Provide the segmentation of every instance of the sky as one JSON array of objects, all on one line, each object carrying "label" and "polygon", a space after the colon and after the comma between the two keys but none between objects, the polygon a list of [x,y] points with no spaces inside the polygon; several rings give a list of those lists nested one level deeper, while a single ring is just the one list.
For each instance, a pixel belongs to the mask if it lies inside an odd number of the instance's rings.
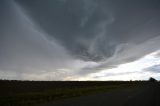
[{"label": "sky", "polygon": [[160,0],[0,0],[0,75],[0,79],[32,80],[147,80],[150,76],[160,80],[160,7]]}]

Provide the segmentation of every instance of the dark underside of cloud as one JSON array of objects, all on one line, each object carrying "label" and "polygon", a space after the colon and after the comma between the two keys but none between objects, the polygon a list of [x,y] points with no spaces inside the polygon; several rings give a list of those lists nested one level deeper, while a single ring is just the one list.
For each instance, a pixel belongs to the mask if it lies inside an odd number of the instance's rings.
[{"label": "dark underside of cloud", "polygon": [[146,0],[139,1],[137,0],[133,1],[129,0],[122,0],[118,1],[112,0],[104,0],[100,1],[96,0],[87,0],[89,1],[81,0],[83,1],[69,0],[64,2],[57,0],[51,1],[53,0],[46,0],[48,1],[40,0],[31,1],[23,0],[19,0],[18,3],[22,6],[29,17],[42,29],[49,34],[51,38],[53,37],[59,41],[71,54],[78,58],[90,61],[98,61],[112,56],[115,52],[116,46],[122,43],[141,43],[145,41],[154,37],[159,36],[159,31],[160,25],[158,22],[160,18],[159,12],[160,8],[158,0],[152,0],[154,1]]},{"label": "dark underside of cloud", "polygon": [[18,73],[17,79],[24,73],[37,73],[41,71],[44,72],[52,72],[62,76],[60,77],[55,75],[53,79],[62,79],[66,76],[61,74],[61,72],[56,70],[59,69],[75,70],[71,75],[84,75],[99,71],[99,69],[116,67],[117,65],[135,60],[147,54],[155,51],[159,49],[160,35],[160,13],[159,15],[160,7],[160,0],[87,0],[18,0],[1,0],[0,3],[0,64],[0,72],[13,72]]}]

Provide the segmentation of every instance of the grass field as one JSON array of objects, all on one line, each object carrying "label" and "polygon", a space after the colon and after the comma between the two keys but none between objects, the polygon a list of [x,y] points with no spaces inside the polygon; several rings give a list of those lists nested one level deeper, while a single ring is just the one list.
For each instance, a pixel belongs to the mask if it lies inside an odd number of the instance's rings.
[{"label": "grass field", "polygon": [[0,106],[23,106],[34,105],[39,103],[43,103],[56,100],[72,97],[84,95],[87,95],[93,93],[102,92],[106,92],[117,89],[121,89],[123,88],[136,86],[145,82],[140,81],[21,81],[11,80],[13,81],[5,80],[0,80]]}]

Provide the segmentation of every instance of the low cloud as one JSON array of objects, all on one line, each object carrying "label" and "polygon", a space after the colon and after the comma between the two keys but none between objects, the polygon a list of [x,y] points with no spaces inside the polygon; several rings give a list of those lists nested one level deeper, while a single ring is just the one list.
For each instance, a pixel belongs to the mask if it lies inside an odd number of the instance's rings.
[{"label": "low cloud", "polygon": [[143,69],[146,71],[153,73],[160,73],[160,64],[156,65]]}]

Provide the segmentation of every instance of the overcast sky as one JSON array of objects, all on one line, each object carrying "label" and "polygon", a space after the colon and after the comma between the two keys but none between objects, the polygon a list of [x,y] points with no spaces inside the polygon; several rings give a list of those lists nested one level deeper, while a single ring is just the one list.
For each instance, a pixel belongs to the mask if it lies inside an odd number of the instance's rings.
[{"label": "overcast sky", "polygon": [[160,79],[160,24],[160,0],[0,0],[0,79],[7,79],[30,80],[132,80],[147,79],[151,76]]}]

